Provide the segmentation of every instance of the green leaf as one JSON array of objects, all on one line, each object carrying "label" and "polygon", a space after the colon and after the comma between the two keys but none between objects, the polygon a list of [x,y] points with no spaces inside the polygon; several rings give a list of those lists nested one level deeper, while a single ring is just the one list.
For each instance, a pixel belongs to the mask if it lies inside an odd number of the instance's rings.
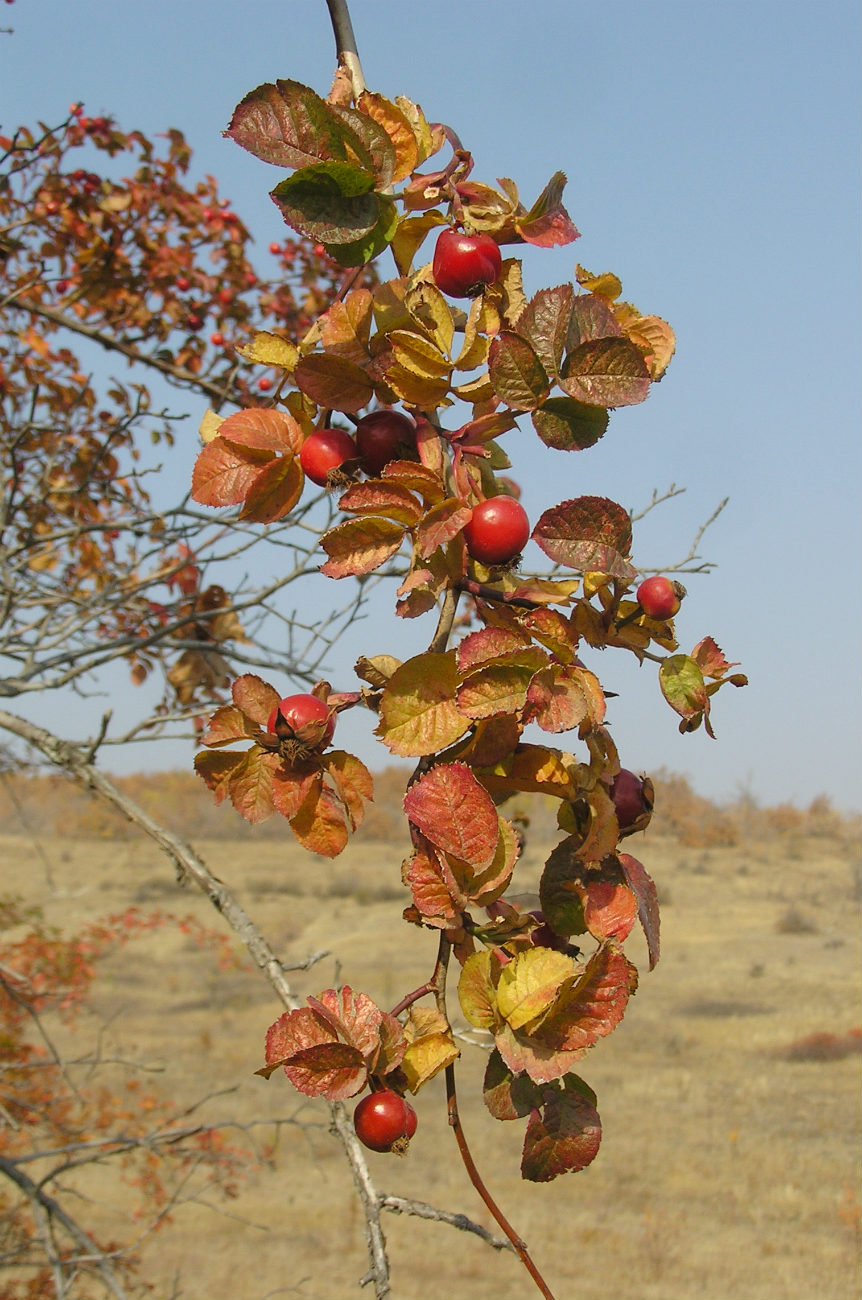
[{"label": "green leaf", "polygon": [[683,654],[675,654],[664,660],[659,670],[659,679],[662,692],[669,705],[682,717],[681,732],[694,731],[706,719],[708,733],[712,734],[708,721],[710,702],[701,668],[691,656]]},{"label": "green leaf", "polygon": [[370,234],[382,216],[380,198],[373,192],[374,178],[369,172],[347,163],[334,161],[303,168],[281,182],[271,193],[288,224],[308,238],[328,244],[351,244]]},{"label": "green leaf", "polygon": [[609,412],[600,406],[588,405],[568,397],[551,397],[532,412],[533,425],[542,441],[551,448],[566,451],[583,450],[592,446],[604,435],[609,423]]},{"label": "green leaf", "polygon": [[398,215],[396,205],[386,196],[377,195],[378,217],[372,229],[354,241],[346,243],[324,243],[327,251],[342,267],[364,266],[385,249],[391,242],[398,228]]}]

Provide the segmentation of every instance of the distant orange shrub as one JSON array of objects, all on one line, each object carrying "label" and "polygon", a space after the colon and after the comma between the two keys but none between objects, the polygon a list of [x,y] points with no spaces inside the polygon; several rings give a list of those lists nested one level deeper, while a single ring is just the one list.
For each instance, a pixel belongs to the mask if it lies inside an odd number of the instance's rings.
[{"label": "distant orange shrub", "polygon": [[[737,845],[749,840],[815,836],[821,839],[842,840],[859,836],[862,821],[858,814],[843,815],[821,794],[804,810],[788,802],[761,808],[747,794],[723,805],[695,792],[686,776],[661,769],[652,775],[656,797],[652,831],[687,846],[717,847]],[[60,775],[6,771],[0,772],[0,821],[6,833],[27,833],[115,839],[135,834],[121,814]],[[115,784],[155,819],[191,839],[281,839],[285,832],[278,818],[252,828],[229,807],[217,807],[205,786],[192,772],[164,771],[115,777]],[[406,841],[406,825],[401,806],[408,774],[404,767],[390,766],[374,775],[375,795],[359,833],[362,840]],[[532,837],[540,841],[556,837],[556,801],[520,799],[518,811],[529,815]]]}]

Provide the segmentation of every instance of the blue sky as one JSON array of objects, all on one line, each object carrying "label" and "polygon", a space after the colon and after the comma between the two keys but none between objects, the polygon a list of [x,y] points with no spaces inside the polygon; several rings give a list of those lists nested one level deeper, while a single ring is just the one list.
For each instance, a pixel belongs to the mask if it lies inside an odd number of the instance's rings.
[{"label": "blue sky", "polygon": [[[532,8],[508,2],[353,0],[352,13],[369,86],[418,100],[430,118],[448,120],[474,154],[476,179],[512,176],[528,203],[558,167],[570,176],[565,200],[583,238],[565,250],[530,251],[524,267],[530,290],[572,279],[575,262],[621,275],[627,299],[672,321],[679,350],[666,378],[644,405],[615,413],[605,439],[587,454],[566,456],[540,447],[528,424],[505,439],[532,518],[562,498],[596,492],[637,508],[674,482],[687,492],[651,515],[635,532],[635,560],[644,567],[662,566],[684,556],[694,531],[725,495],[731,500],[700,549],[717,567],[709,577],[692,578],[677,628],[684,649],[709,632],[751,676],[747,691],[722,691],[716,702],[717,742],[700,733],[681,738],[649,666],[639,670],[608,655],[596,665],[606,687],[623,692],[613,727],[627,767],[684,771],[703,792],[722,799],[745,789],[766,803],[828,793],[840,807],[860,807],[859,574],[860,567],[859,300],[860,9],[856,3],[799,4],[788,0],[586,4],[556,0]],[[197,171],[213,173],[256,235],[262,265],[283,228],[267,193],[279,175],[220,136],[236,101],[259,82],[293,76],[326,93],[333,68],[333,44],[324,0],[118,4],[113,0],[18,0],[0,13],[15,34],[0,36],[0,122],[59,121],[75,99],[149,133],[180,126],[195,149]],[[378,765],[384,761],[365,718],[346,723],[338,739]],[[419,648],[428,628],[406,629],[405,654]],[[173,750],[158,763],[187,763],[188,751]],[[343,670],[368,644],[345,647]],[[154,756],[139,752],[124,761],[131,770]]]}]

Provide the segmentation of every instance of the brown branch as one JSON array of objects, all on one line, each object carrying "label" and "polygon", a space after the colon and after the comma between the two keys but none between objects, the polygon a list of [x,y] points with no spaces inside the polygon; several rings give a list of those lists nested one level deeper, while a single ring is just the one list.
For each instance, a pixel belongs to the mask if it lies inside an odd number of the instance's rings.
[{"label": "brown branch", "polygon": [[[106,1254],[64,1209],[57,1200],[47,1194],[39,1185],[18,1169],[14,1161],[0,1155],[0,1172],[18,1187],[32,1204],[49,1217],[59,1223],[86,1254],[86,1260],[98,1270],[107,1288],[117,1300],[128,1300],[128,1295],[112,1267]],[[66,1287],[60,1282],[64,1289],[57,1294],[62,1295]]]},{"label": "brown branch", "polygon": [[449,1212],[413,1199],[384,1194],[380,1198],[381,1208],[397,1214],[403,1213],[430,1220],[442,1222],[460,1230],[476,1234],[495,1250],[514,1250],[512,1244],[508,1239],[495,1236],[482,1226],[469,1219],[466,1215]]},{"label": "brown branch", "polygon": [[31,314],[53,322],[61,327],[82,335],[107,350],[119,352],[134,363],[156,370],[174,382],[193,388],[211,397],[219,403],[230,401],[235,405],[240,406],[238,398],[232,395],[230,388],[215,383],[153,355],[148,354],[97,328],[55,309],[19,299],[17,306]]},{"label": "brown branch", "polygon": [[[192,846],[153,819],[86,759],[80,750],[64,742],[46,730],[0,709],[0,727],[21,738],[86,788],[92,790],[125,815],[127,819],[152,838],[173,862],[180,880],[195,882],[245,945],[256,965],[265,975],[285,1006],[292,1010],[300,1005],[285,977],[283,966],[266,940],[227,887],[211,873]],[[380,1219],[380,1199],[371,1179],[361,1145],[355,1133],[351,1119],[340,1103],[331,1103],[332,1127],[342,1142],[365,1213],[367,1229],[366,1233],[376,1300],[386,1300],[390,1292],[388,1262]]]}]

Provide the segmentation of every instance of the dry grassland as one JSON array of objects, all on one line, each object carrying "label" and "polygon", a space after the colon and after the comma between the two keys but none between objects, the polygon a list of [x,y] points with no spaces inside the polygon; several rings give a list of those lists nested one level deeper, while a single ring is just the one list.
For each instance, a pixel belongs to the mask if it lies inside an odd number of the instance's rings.
[{"label": "dry grassland", "polygon": [[[630,846],[657,879],[663,902],[661,963],[642,983],[620,1029],[590,1052],[580,1071],[597,1092],[605,1135],[594,1166],[545,1186],[521,1183],[518,1171],[522,1126],[491,1120],[477,1092],[486,1055],[466,1046],[459,1072],[466,1135],[493,1191],[528,1244],[559,1300],[850,1300],[860,1293],[860,1037],[858,843],[800,838],[752,847],[687,848],[649,833]],[[143,1273],[157,1298],[177,1294],[189,1300],[248,1300],[292,1296],[305,1300],[353,1300],[367,1266],[361,1217],[341,1150],[328,1134],[323,1107],[300,1098],[279,1074],[267,1083],[252,1074],[262,1060],[264,1032],[280,1010],[261,975],[246,967],[219,974],[210,954],[170,927],[137,940],[103,964],[94,999],[106,1052],[164,1067],[157,1087],[184,1102],[227,1088],[199,1112],[209,1120],[283,1117],[272,1161],[252,1169],[231,1202],[184,1206],[142,1249]],[[362,842],[333,864],[312,859],[289,840],[200,844],[208,865],[232,887],[287,964],[325,948],[331,954],[292,979],[300,995],[342,980],[388,1006],[431,974],[436,937],[400,922],[399,845]],[[206,901],[174,884],[169,864],[139,837],[114,840],[0,838],[1,892],[23,895],[63,929],[136,903],[221,924]],[[533,1288],[515,1257],[445,1225],[386,1216],[394,1300],[526,1300]],[[417,1197],[493,1226],[461,1168],[446,1122],[440,1078],[418,1097],[419,1130],[408,1157],[368,1156],[378,1186],[390,1193]],[[106,1180],[81,1216],[124,1236],[123,1193]],[[535,844],[520,869],[519,888],[535,888],[543,855]],[[645,972],[645,945],[633,934],[626,949]]]}]

